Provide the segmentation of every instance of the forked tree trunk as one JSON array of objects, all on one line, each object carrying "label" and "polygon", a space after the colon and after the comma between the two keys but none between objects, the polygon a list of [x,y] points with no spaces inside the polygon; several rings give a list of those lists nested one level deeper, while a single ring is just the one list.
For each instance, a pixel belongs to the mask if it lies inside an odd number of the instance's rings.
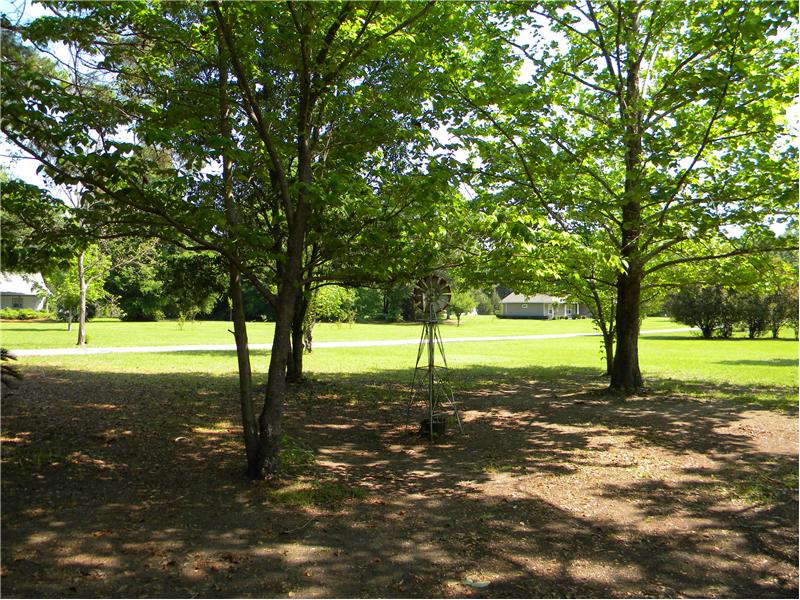
[{"label": "forked tree trunk", "polygon": [[79,310],[78,331],[77,346],[84,346],[86,343],[86,318],[87,286],[85,274],[84,258],[84,252],[78,253],[77,265],[78,269],[79,297]]},{"label": "forked tree trunk", "polygon": [[293,294],[279,294],[279,301],[276,310],[276,320],[271,351],[264,405],[258,421],[258,469],[254,476],[260,478],[276,473],[279,465],[279,455],[282,433],[282,418],[284,398],[286,389],[286,375],[289,352],[292,317],[294,310]]},{"label": "forked tree trunk", "polygon": [[[282,433],[282,415],[287,382],[286,379],[297,294],[301,293],[302,269],[306,233],[310,208],[303,191],[301,190],[288,235],[285,259],[278,288],[276,311],[276,319],[263,409],[259,417],[259,450],[258,455],[259,477],[276,474],[279,464],[279,456]],[[299,169],[301,178],[307,177],[310,172],[310,165],[300,161]]]}]

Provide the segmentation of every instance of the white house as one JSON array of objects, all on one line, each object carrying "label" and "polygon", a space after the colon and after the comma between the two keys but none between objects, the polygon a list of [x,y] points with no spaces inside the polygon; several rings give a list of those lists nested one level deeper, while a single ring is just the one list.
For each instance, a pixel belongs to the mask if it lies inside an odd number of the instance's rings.
[{"label": "white house", "polygon": [[47,301],[40,294],[47,289],[40,274],[20,274],[0,272],[0,309],[24,309],[43,310]]},{"label": "white house", "polygon": [[512,293],[501,300],[503,317],[516,318],[549,319],[554,319],[560,317],[573,318],[579,316],[591,316],[591,313],[586,306],[578,302],[568,302],[563,298],[542,294],[537,294],[530,296]]}]

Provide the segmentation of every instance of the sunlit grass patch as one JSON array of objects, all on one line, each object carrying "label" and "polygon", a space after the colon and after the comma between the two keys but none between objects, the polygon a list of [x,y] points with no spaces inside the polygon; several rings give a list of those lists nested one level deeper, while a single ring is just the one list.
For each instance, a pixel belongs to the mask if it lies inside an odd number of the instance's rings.
[{"label": "sunlit grass patch", "polygon": [[472,472],[479,473],[490,474],[513,473],[523,470],[523,466],[515,462],[492,457],[488,457],[478,461],[469,467]]},{"label": "sunlit grass patch", "polygon": [[267,501],[274,504],[295,508],[309,508],[313,507],[331,509],[335,509],[350,501],[364,499],[368,493],[362,488],[332,479],[316,479],[312,480],[296,480],[280,487],[267,490]]},{"label": "sunlit grass patch", "polygon": [[731,384],[696,381],[682,381],[669,378],[665,379],[654,378],[648,381],[653,392],[663,395],[679,396],[686,399],[699,400],[724,400],[736,404],[749,404],[770,410],[778,410],[786,412],[796,413],[798,409],[798,392],[795,386],[779,386],[775,385],[765,386],[741,384]]},{"label": "sunlit grass patch", "polygon": [[299,441],[289,436],[283,436],[281,443],[281,457],[279,465],[279,470],[281,475],[290,476],[297,476],[301,474],[311,474],[316,464],[316,457],[313,451],[308,448]]},{"label": "sunlit grass patch", "polygon": [[773,469],[739,473],[739,476],[717,484],[716,489],[725,496],[740,503],[762,505],[770,505],[791,494],[797,495],[798,491],[798,473],[796,465],[789,462],[784,464],[774,465]]}]

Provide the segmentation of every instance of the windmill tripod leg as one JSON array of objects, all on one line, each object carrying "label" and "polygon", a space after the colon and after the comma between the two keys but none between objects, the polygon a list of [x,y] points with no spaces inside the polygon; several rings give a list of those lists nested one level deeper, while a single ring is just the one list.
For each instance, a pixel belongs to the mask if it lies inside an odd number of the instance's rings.
[{"label": "windmill tripod leg", "polygon": [[426,333],[426,329],[423,329],[420,340],[416,362],[411,387],[412,390],[411,397],[407,406],[405,418],[406,430],[408,430],[411,420],[411,414],[417,395],[418,376],[420,369],[419,365],[423,353]]},{"label": "windmill tripod leg", "polygon": [[[420,423],[419,433],[428,436],[432,443],[438,435],[442,435],[446,432],[447,413],[452,412],[455,417],[459,432],[463,433],[463,425],[451,386],[444,347],[438,325],[438,320],[434,316],[425,321],[419,345],[412,384],[412,393],[406,412],[406,429],[410,423],[411,410],[421,398],[425,399],[425,416]],[[441,365],[436,364],[436,352],[441,356]],[[427,365],[424,361],[423,355],[427,355]]]}]

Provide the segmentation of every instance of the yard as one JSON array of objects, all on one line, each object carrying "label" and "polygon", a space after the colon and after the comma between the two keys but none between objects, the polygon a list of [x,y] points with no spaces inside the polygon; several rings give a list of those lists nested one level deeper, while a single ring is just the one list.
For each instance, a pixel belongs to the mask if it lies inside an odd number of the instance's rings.
[{"label": "yard", "polygon": [[[230,323],[223,321],[202,321],[188,322],[181,328],[176,321],[126,323],[113,319],[91,320],[88,327],[89,347],[234,344]],[[448,338],[490,336],[526,335],[561,333],[588,333],[596,331],[588,319],[550,321],[499,319],[493,316],[463,317],[460,327],[454,320],[443,325],[443,335]],[[2,344],[14,349],[35,348],[68,348],[76,345],[75,327],[70,333],[64,323],[44,322],[4,322],[2,328]],[[319,341],[398,340],[420,338],[416,323],[372,323],[318,323],[314,329],[314,340]],[[270,343],[275,323],[255,322],[247,324],[250,343]],[[645,321],[644,329],[671,329],[683,327],[664,318],[650,318]]]},{"label": "yard", "polygon": [[[447,343],[447,357],[466,429],[431,446],[406,427],[405,415],[416,347],[319,348],[305,358],[310,382],[292,388],[285,418],[286,438],[283,476],[267,483],[245,480],[236,397],[235,356],[231,351],[20,358],[25,378],[15,390],[3,393],[2,584],[5,597],[377,597],[797,597],[797,342],[792,340],[703,340],[684,332],[643,335],[639,351],[649,393],[623,401],[604,395],[599,338]],[[92,322],[89,345],[232,343],[225,324],[128,324]],[[588,321],[530,322],[474,318],[442,328],[444,338],[589,332]],[[413,339],[420,333],[414,325],[342,325],[317,328],[314,341]],[[53,337],[61,324],[4,325],[3,344],[15,349],[72,344]],[[266,368],[265,352],[257,351],[253,361],[260,382]],[[250,334],[253,343],[269,342],[267,323]],[[647,321],[643,330],[678,328],[676,323]]]}]

